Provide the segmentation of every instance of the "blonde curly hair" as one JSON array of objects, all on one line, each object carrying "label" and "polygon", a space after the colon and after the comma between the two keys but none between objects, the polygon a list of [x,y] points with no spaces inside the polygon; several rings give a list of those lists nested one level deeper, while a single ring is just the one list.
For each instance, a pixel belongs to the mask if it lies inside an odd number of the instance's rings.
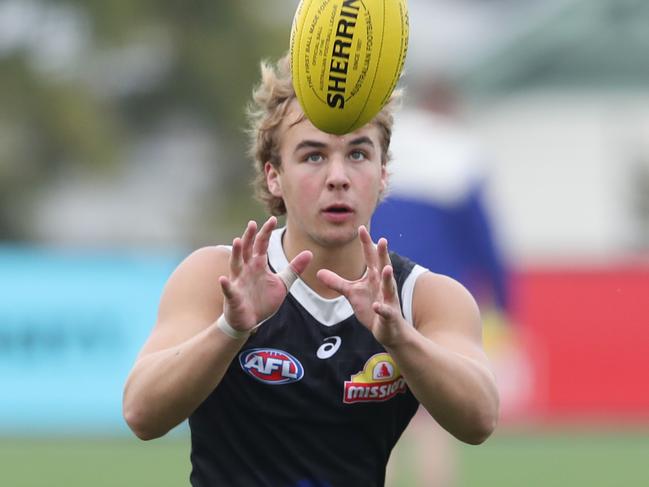
[{"label": "blonde curly hair", "polygon": [[[266,61],[261,62],[261,81],[253,91],[252,101],[248,107],[249,135],[250,140],[249,153],[254,162],[255,176],[253,182],[255,196],[265,207],[271,215],[279,216],[286,214],[286,207],[282,198],[272,195],[267,185],[264,167],[266,162],[270,162],[277,170],[281,170],[280,145],[280,125],[288,110],[289,105],[297,98],[292,83],[289,54],[286,54],[274,65]],[[394,109],[401,94],[399,90],[395,90],[387,104],[370,123],[374,124],[380,129],[381,158],[384,165],[390,160],[389,147],[392,131]]]}]

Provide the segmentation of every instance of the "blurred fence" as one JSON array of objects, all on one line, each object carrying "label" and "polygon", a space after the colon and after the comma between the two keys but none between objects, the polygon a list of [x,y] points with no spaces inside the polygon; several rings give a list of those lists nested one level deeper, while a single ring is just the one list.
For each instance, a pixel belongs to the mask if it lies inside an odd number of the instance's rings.
[{"label": "blurred fence", "polygon": [[121,393],[124,381],[137,353],[155,320],[157,304],[165,280],[178,262],[178,255],[173,253],[59,250],[19,247],[0,247],[0,434],[88,434],[126,431],[121,415]]},{"label": "blurred fence", "polygon": [[[127,431],[121,415],[122,386],[137,354],[153,324],[159,298],[166,279],[180,260],[180,252],[59,250],[32,247],[0,246],[0,435],[120,434]],[[527,383],[513,383],[526,398],[504,420],[527,421],[649,421],[649,390],[646,386],[646,374],[649,369],[649,266],[614,265],[573,268],[555,265],[516,270],[514,281],[513,320],[520,332],[519,346],[529,370],[521,375]]]},{"label": "blurred fence", "polygon": [[595,421],[616,422],[649,421],[649,388],[646,383],[649,365],[649,265],[612,264],[574,267],[554,265],[529,269],[517,274],[515,290],[516,321],[520,324],[524,337],[525,349],[532,365],[532,385],[526,416],[543,420],[589,422]]}]

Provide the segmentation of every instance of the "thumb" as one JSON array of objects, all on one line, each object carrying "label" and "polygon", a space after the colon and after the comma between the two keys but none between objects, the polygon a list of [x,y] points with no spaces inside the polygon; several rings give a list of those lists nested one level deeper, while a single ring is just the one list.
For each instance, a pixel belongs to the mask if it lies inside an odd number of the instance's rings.
[{"label": "thumb", "polygon": [[387,321],[392,321],[398,319],[398,313],[395,308],[384,303],[374,302],[372,308],[377,314]]},{"label": "thumb", "polygon": [[276,275],[284,282],[287,292],[288,292],[293,284],[306,268],[312,259],[313,255],[310,251],[304,251],[299,254],[290,262],[289,266]]},{"label": "thumb", "polygon": [[299,253],[289,264],[294,273],[298,275],[298,276],[302,274],[311,261],[313,257],[313,255],[311,251],[306,250]]},{"label": "thumb", "polygon": [[345,295],[345,291],[347,290],[347,282],[337,274],[327,269],[322,269],[317,272],[316,276],[324,285],[333,290],[341,294]]}]

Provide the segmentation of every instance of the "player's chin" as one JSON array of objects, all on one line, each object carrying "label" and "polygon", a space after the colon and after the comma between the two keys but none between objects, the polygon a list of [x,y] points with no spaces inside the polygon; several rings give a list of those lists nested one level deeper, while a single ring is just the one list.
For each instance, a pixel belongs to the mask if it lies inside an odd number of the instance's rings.
[{"label": "player's chin", "polygon": [[347,244],[355,240],[358,236],[358,226],[351,222],[345,223],[330,223],[321,225],[318,232],[318,239],[321,245],[328,246],[339,246]]}]

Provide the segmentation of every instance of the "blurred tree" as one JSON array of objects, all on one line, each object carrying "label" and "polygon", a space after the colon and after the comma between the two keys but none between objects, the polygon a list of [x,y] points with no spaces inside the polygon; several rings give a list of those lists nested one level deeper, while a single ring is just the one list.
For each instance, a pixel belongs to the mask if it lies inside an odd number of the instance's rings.
[{"label": "blurred tree", "polygon": [[[125,162],[124,153],[144,135],[153,131],[171,114],[179,113],[205,127],[226,145],[223,160],[230,161],[218,194],[245,195],[250,166],[245,151],[245,107],[258,76],[260,58],[278,58],[287,48],[293,4],[284,5],[288,14],[275,23],[267,22],[265,17],[270,7],[265,0],[229,2],[217,0],[191,2],[140,0],[57,0],[24,2],[0,0],[0,12],[10,4],[30,8],[32,23],[22,27],[35,31],[55,13],[66,13],[81,21],[83,47],[77,47],[77,58],[64,69],[43,69],[43,60],[57,66],[45,46],[55,37],[24,35],[25,40],[4,48],[0,47],[0,239],[29,238],[29,232],[20,217],[30,199],[29,195],[72,171],[110,172]],[[231,199],[221,197],[213,202],[212,221],[234,210],[222,205]]]}]

